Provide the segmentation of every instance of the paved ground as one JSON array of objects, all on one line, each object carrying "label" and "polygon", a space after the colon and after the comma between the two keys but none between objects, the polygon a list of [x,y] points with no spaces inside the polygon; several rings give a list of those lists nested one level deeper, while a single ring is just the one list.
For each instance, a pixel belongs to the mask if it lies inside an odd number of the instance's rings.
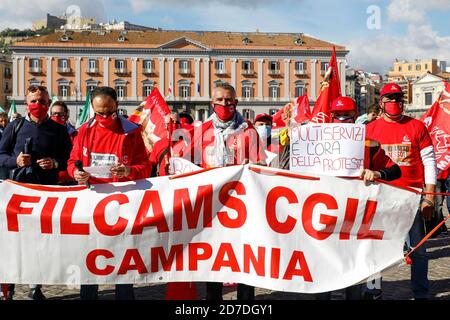
[{"label": "paved ground", "polygon": [[[428,244],[429,262],[429,275],[431,294],[433,299],[440,299],[450,300],[450,234],[442,234],[434,239],[430,239]],[[406,265],[397,267],[383,273],[383,300],[405,300],[412,299],[412,294],[409,286],[410,282],[410,267]],[[59,299],[70,300],[79,299],[78,290],[64,286],[43,286],[43,293],[48,299],[55,300]],[[256,299],[261,300],[267,299],[282,300],[289,300],[300,299],[307,300],[312,299],[312,295],[281,292],[258,288],[256,290]],[[150,299],[163,300],[165,293],[165,285],[158,284],[156,285],[135,285],[135,294],[137,299]],[[101,286],[99,291],[100,299],[114,299],[114,286]],[[28,290],[28,286],[18,285],[16,288],[15,300],[27,299]],[[224,299],[231,300],[236,300],[236,287],[224,287]],[[333,293],[332,300],[342,300],[344,297],[342,290]],[[204,297],[204,285],[199,284],[200,297]],[[447,226],[450,227],[449,219]]]}]

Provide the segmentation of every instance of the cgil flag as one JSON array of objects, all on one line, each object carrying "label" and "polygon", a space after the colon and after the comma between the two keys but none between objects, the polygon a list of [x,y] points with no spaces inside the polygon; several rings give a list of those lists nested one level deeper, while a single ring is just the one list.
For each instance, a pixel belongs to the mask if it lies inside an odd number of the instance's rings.
[{"label": "cgil flag", "polygon": [[142,133],[145,144],[150,153],[153,149],[155,143],[165,138],[166,139],[169,137],[170,131],[166,122],[167,116],[170,115],[170,110],[158,88],[154,87],[148,97],[141,113],[139,122],[142,126]]},{"label": "cgil flag", "polygon": [[444,171],[450,168],[450,84],[444,81],[445,87],[439,98],[432,106],[422,117],[420,120],[424,123],[428,130],[433,143],[436,159],[437,167],[439,171]]},{"label": "cgil flag", "polygon": [[331,116],[330,111],[333,100],[342,95],[341,92],[339,73],[336,57],[335,47],[333,47],[332,53],[328,69],[325,76],[324,80],[328,82],[328,85],[323,87],[319,96],[315,104],[313,109],[311,118],[311,122],[320,123],[327,123],[331,121]]}]

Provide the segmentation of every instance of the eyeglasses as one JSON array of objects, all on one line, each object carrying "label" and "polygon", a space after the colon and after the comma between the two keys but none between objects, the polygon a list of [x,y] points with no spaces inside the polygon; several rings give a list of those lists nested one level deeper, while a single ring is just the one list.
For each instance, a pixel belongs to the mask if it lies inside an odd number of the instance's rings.
[{"label": "eyeglasses", "polygon": [[47,92],[47,87],[39,85],[33,85],[28,88],[28,92],[35,93],[33,92],[40,91]]},{"label": "eyeglasses", "polygon": [[64,112],[52,112],[51,115],[54,116],[66,116],[66,113]]}]

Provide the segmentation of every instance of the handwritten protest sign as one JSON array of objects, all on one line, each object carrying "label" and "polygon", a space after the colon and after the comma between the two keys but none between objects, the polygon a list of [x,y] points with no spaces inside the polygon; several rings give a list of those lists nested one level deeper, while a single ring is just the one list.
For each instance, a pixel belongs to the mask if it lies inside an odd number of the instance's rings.
[{"label": "handwritten protest sign", "polygon": [[364,163],[365,126],[353,124],[310,124],[301,126],[295,126],[291,128],[290,163],[290,169],[297,172],[330,175],[335,176],[359,176]]}]

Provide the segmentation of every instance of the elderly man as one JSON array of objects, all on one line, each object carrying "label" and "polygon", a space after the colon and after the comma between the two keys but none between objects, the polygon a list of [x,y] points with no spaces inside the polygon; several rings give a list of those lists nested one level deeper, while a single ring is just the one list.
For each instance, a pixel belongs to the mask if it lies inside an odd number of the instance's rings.
[{"label": "elderly man", "polygon": [[[188,159],[193,159],[195,163],[204,168],[225,167],[223,166],[251,163],[265,164],[266,157],[264,153],[264,148],[256,130],[250,121],[246,121],[236,108],[237,102],[235,88],[225,82],[216,86],[213,92],[213,97],[211,103],[211,107],[214,112],[210,119],[202,125],[201,130],[197,130],[194,134],[193,142],[185,149],[190,152],[183,155]],[[206,285],[206,300],[222,300],[222,293],[223,283],[209,282]],[[250,300],[254,299],[254,288],[244,284],[238,284],[237,291],[237,298],[240,300]]]},{"label": "elderly man", "polygon": [[[10,177],[17,181],[28,183],[34,183],[48,185],[56,185],[58,182],[58,172],[65,170],[71,147],[71,142],[68,134],[66,128],[52,121],[48,116],[48,112],[50,101],[49,95],[45,86],[32,86],[28,89],[26,98],[27,106],[27,115],[12,122],[7,126],[0,142],[0,166],[10,169]],[[32,286],[29,295],[32,299],[38,300],[45,299],[39,286]],[[9,293],[13,295],[13,290]]]}]

